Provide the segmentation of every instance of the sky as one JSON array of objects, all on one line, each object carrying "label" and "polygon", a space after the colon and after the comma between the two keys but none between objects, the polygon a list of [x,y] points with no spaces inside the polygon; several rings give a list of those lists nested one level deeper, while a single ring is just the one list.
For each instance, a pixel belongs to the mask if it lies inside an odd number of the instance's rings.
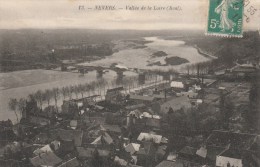
[{"label": "sky", "polygon": [[[0,0],[0,29],[41,28],[49,28],[53,29],[58,28],[69,28],[92,29],[132,29],[149,30],[172,29],[205,29],[207,21],[208,4],[208,0]],[[244,29],[259,29],[260,21],[260,0],[250,0],[252,6],[259,10],[250,18],[250,23],[244,23]],[[171,10],[151,10],[135,11],[125,10],[126,6],[132,6],[132,5],[140,7],[142,6],[159,7],[180,7],[181,11]],[[95,6],[99,5],[111,5],[121,9],[111,11],[109,10],[95,10]],[[85,10],[79,10],[79,6],[84,6]]]}]

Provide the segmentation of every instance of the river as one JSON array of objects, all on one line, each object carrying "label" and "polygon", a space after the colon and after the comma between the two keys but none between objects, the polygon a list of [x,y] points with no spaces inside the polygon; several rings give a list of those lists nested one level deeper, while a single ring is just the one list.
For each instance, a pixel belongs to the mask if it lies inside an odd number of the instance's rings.
[{"label": "river", "polygon": [[[116,63],[129,68],[148,69],[153,69],[168,70],[170,69],[181,70],[183,66],[185,66],[188,64],[203,62],[210,59],[198,53],[197,49],[193,47],[186,45],[184,41],[174,40],[165,40],[158,37],[145,37],[144,40],[153,42],[145,44],[146,48],[136,49],[125,49],[115,53],[111,56],[107,57],[103,59],[88,63],[81,63],[81,65],[92,66],[90,65],[101,66],[109,66],[114,63]],[[149,64],[160,61],[163,65],[164,59],[167,57],[178,57],[183,58],[189,61],[189,63],[173,66],[170,65],[160,66],[157,65],[149,66]],[[165,52],[168,56],[158,57],[152,57],[151,55],[159,51]]]},{"label": "river", "polygon": [[[17,98],[26,97],[30,94],[35,92],[38,90],[42,90],[51,89],[55,87],[60,88],[64,86],[87,83],[93,81],[97,79],[95,71],[87,73],[83,76],[78,73],[44,70],[30,70],[20,71],[5,73],[0,73],[0,120],[5,120],[10,119],[15,122],[15,113],[8,108],[8,102],[10,98]],[[196,49],[190,46],[185,45],[185,42],[181,41],[171,40],[166,40],[155,37],[148,37],[144,39],[152,42],[144,45],[148,47],[137,49],[127,49],[121,50],[106,58],[88,63],[83,63],[80,65],[100,65],[109,66],[113,63],[117,63],[124,66],[131,68],[148,69],[160,69],[165,70],[171,68],[179,70],[186,64],[174,66],[148,66],[149,62],[158,61],[163,61],[163,57],[152,58],[151,55],[158,51],[162,51],[168,54],[167,57],[171,57],[176,56],[187,59],[190,63],[196,63],[206,61],[210,60],[209,59],[199,54]],[[102,76],[108,81],[114,80],[117,76],[114,71],[109,71]],[[137,75],[136,73],[130,72],[124,72],[124,75],[128,76]]]}]

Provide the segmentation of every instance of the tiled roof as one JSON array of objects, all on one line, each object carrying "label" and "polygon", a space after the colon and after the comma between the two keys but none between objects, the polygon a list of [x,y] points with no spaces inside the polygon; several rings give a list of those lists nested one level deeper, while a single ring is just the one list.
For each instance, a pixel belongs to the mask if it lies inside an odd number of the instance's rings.
[{"label": "tiled roof", "polygon": [[155,143],[161,143],[162,137],[161,135],[157,135],[148,133],[140,133],[140,134],[137,139],[137,140],[142,141],[151,141]]},{"label": "tiled roof", "polygon": [[180,153],[188,155],[196,155],[196,153],[197,149],[189,146],[186,146],[182,148],[179,152]]},{"label": "tiled roof", "polygon": [[76,157],[74,158],[73,158],[65,162],[58,166],[59,167],[78,167],[80,164]]},{"label": "tiled roof", "polygon": [[138,151],[139,151],[140,145],[140,144],[135,143],[132,143],[128,144],[125,148],[126,152],[130,152],[128,153],[133,154]]},{"label": "tiled roof", "polygon": [[183,163],[171,161],[163,160],[165,161],[163,161],[156,166],[157,167],[184,167]]},{"label": "tiled roof", "polygon": [[60,129],[56,129],[51,132],[54,137],[58,137],[65,141],[70,141],[74,140],[75,147],[76,146],[81,146],[82,142],[83,135],[83,131],[79,130],[68,130]]},{"label": "tiled roof", "polygon": [[[84,158],[91,158],[93,153],[94,153],[95,149],[96,148],[89,148],[77,147],[77,152],[79,153],[79,157]],[[106,150],[98,149],[99,156],[104,157],[106,157],[110,155],[110,151],[108,150]]]},{"label": "tiled roof", "polygon": [[250,150],[251,146],[255,143],[258,136],[259,135],[252,134],[240,133],[236,133],[225,131],[213,131],[206,141],[206,145],[216,146],[220,147],[224,147],[224,148],[229,145],[231,149],[232,148],[237,148],[241,150]]},{"label": "tiled roof", "polygon": [[130,99],[136,100],[149,101],[153,101],[154,99],[154,97],[146,96],[136,95],[130,94]]},{"label": "tiled roof", "polygon": [[62,162],[62,159],[61,159],[52,152],[46,152],[48,153],[43,153],[35,157],[30,159],[31,164],[36,167],[43,166],[54,166]]},{"label": "tiled roof", "polygon": [[100,135],[102,136],[100,136],[94,140],[91,144],[97,145],[108,144],[108,145],[113,143],[113,139],[111,137],[108,133],[104,132],[104,133]]}]

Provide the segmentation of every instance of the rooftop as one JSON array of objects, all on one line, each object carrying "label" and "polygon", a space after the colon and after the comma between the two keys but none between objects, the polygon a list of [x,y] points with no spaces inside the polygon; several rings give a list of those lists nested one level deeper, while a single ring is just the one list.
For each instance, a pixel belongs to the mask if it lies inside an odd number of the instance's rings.
[{"label": "rooftop", "polygon": [[206,145],[209,146],[216,146],[226,148],[229,144],[230,148],[237,148],[240,150],[250,150],[253,144],[254,145],[256,143],[259,137],[259,135],[253,134],[241,133],[237,133],[226,131],[219,131],[217,130],[213,131],[206,141]]},{"label": "rooftop", "polygon": [[165,160],[161,162],[155,167],[184,167],[183,163],[179,162],[177,162],[171,161]]},{"label": "rooftop", "polygon": [[46,152],[48,153],[43,153],[37,156],[30,159],[31,164],[36,167],[43,166],[54,166],[62,162],[62,159],[61,159],[52,152]]}]

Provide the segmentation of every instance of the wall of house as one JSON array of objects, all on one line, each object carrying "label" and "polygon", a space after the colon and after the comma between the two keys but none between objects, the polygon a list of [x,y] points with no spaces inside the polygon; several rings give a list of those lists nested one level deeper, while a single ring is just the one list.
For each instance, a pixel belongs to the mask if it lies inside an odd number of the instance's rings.
[{"label": "wall of house", "polygon": [[46,118],[39,117],[35,116],[30,116],[30,122],[34,124],[40,124],[38,125],[44,124],[48,124],[49,125],[50,124],[50,120]]},{"label": "wall of house", "polygon": [[230,167],[234,166],[235,167],[242,167],[243,165],[242,166],[242,161],[241,159],[237,159],[228,157],[221,156],[217,156],[216,161],[216,166],[219,167],[228,167],[227,164],[230,163]]}]

